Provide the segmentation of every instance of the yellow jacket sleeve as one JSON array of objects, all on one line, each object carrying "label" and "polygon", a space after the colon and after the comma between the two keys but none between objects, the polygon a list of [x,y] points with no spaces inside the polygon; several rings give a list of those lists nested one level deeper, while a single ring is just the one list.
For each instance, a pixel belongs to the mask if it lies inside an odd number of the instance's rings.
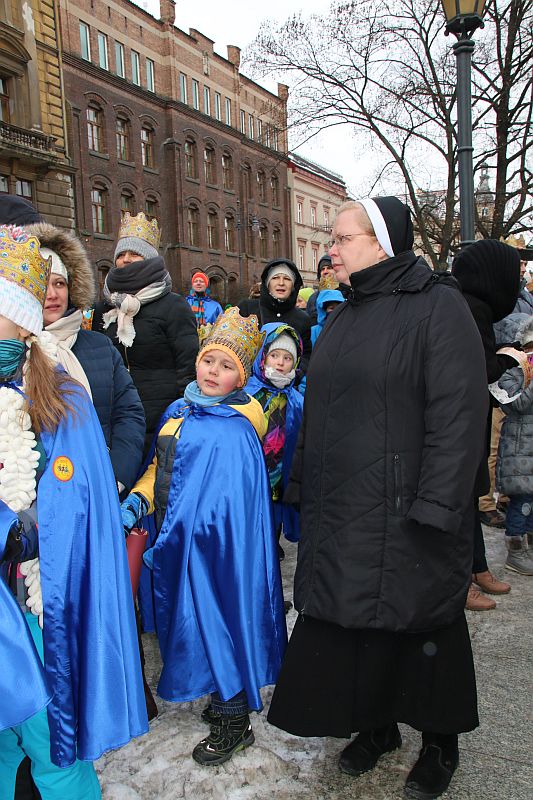
[{"label": "yellow jacket sleeve", "polygon": [[157,464],[157,456],[154,456],[154,459],[145,472],[136,483],[132,490],[132,491],[140,494],[145,498],[149,505],[148,513],[153,513],[154,509],[154,494]]}]

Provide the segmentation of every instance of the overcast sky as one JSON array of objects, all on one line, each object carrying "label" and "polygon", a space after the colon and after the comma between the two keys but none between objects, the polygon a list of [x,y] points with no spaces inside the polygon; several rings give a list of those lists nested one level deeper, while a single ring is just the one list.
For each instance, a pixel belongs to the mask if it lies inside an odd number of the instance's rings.
[{"label": "overcast sky", "polygon": [[[187,33],[190,28],[195,28],[213,40],[215,49],[220,55],[227,57],[227,44],[239,46],[242,50],[253,41],[263,20],[267,17],[281,23],[292,14],[304,8],[306,14],[327,12],[331,0],[269,0],[265,5],[247,0],[204,0],[197,5],[176,0],[176,25]],[[346,129],[328,131],[295,151],[342,175],[352,196],[361,196],[362,179],[368,177],[369,160],[373,170],[372,159],[357,159],[354,143]],[[159,0],[132,0],[139,6],[159,19]],[[265,83],[265,87],[276,93],[276,85]],[[292,140],[289,147],[295,148]]]}]

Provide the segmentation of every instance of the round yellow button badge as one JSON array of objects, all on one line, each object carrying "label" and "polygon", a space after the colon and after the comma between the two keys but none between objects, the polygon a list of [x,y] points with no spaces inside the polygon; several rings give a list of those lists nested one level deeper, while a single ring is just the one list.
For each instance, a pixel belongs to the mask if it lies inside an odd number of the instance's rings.
[{"label": "round yellow button badge", "polygon": [[53,463],[53,473],[56,478],[61,481],[64,482],[70,481],[74,473],[74,468],[73,464],[69,458],[65,456],[58,456]]}]

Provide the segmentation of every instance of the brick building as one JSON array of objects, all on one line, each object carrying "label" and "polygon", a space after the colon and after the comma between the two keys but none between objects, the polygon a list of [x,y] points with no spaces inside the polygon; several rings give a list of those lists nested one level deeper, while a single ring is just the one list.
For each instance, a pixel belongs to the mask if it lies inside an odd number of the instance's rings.
[{"label": "brick building", "polygon": [[50,222],[69,228],[74,227],[74,203],[72,183],[72,169],[68,155],[64,117],[64,103],[62,90],[60,45],[57,24],[57,6],[53,0],[0,0],[0,193],[17,194],[30,200]]},{"label": "brick building", "polygon": [[337,208],[347,199],[347,189],[342,176],[291,152],[289,158],[289,184],[291,192],[293,252],[294,258],[306,285],[316,284],[318,260],[327,251],[327,243],[331,237],[331,229]]},{"label": "brick building", "polygon": [[176,290],[188,289],[191,274],[201,267],[211,278],[213,294],[223,301],[235,300],[261,272],[266,259],[291,252],[287,182],[286,87],[280,84],[277,97],[240,73],[240,49],[228,45],[226,59],[214,52],[213,42],[194,29],[186,33],[175,27],[175,1],[161,0],[159,21],[128,0],[75,1],[59,0],[65,82],[71,147],[77,172],[75,178],[77,226],[102,279],[111,265],[121,212],[142,210],[159,221],[162,231],[161,247]]}]

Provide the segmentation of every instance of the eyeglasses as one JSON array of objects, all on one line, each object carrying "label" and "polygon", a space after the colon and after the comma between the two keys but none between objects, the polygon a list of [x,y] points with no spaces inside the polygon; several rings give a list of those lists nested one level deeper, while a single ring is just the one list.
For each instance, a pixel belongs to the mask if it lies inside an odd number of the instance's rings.
[{"label": "eyeglasses", "polygon": [[335,246],[341,247],[345,245],[352,238],[358,236],[367,236],[370,234],[364,233],[355,233],[349,234],[339,235],[330,240],[327,244],[328,250]]}]

